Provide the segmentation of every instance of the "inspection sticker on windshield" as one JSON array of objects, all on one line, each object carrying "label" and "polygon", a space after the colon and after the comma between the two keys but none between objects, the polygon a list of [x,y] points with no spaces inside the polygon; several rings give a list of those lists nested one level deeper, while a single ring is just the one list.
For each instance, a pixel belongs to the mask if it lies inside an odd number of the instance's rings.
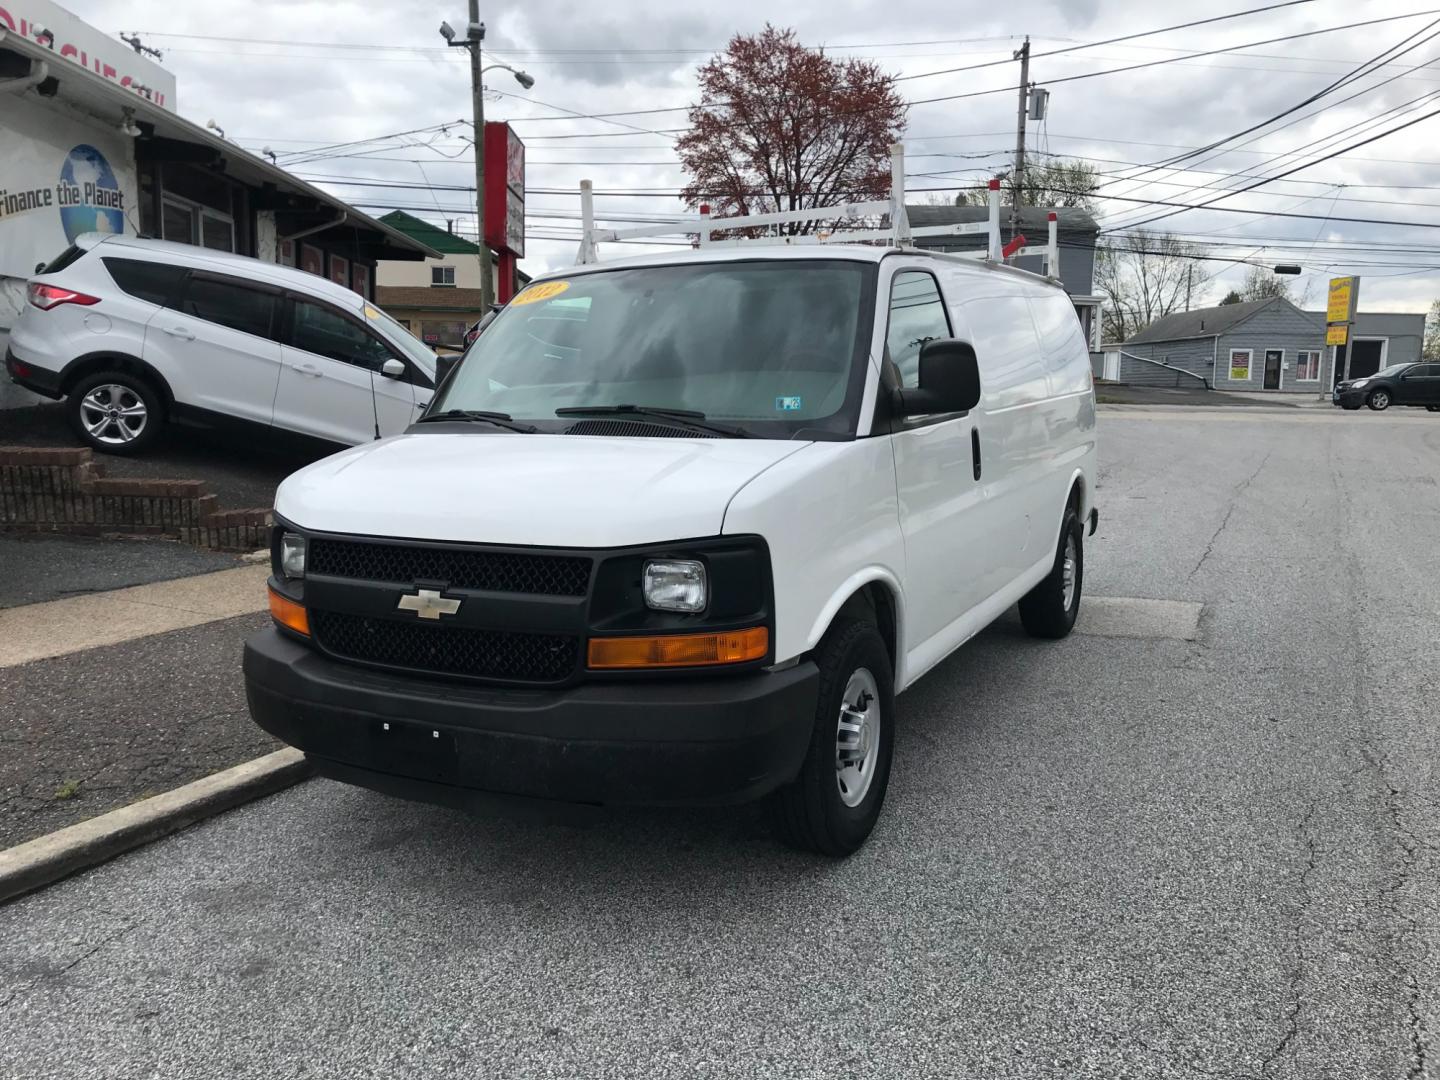
[{"label": "inspection sticker on windshield", "polygon": [[802,398],[799,396],[777,396],[775,400],[775,409],[778,411],[800,411],[802,408]]},{"label": "inspection sticker on windshield", "polygon": [[561,280],[536,283],[523,290],[510,301],[511,305],[517,305],[533,303],[551,299],[569,290],[570,282]]}]

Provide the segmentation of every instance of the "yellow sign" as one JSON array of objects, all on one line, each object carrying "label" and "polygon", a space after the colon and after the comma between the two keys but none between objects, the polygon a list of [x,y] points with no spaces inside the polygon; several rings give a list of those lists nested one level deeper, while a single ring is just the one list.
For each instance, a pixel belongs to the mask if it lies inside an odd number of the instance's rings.
[{"label": "yellow sign", "polygon": [[1358,291],[1358,277],[1344,277],[1330,280],[1329,285],[1327,316],[1327,323],[1345,323],[1352,320]]},{"label": "yellow sign", "polygon": [[568,290],[571,282],[561,280],[541,282],[531,285],[521,292],[510,301],[511,305],[519,305],[533,303],[552,299]]},{"label": "yellow sign", "polygon": [[1248,350],[1233,350],[1230,356],[1230,380],[1235,381],[1249,381],[1252,353]]},{"label": "yellow sign", "polygon": [[381,316],[379,311],[367,304],[364,309],[365,316],[370,320],[379,320]]},{"label": "yellow sign", "polygon": [[1346,346],[1348,338],[1348,323],[1338,323],[1327,327],[1326,345],[1331,346]]}]

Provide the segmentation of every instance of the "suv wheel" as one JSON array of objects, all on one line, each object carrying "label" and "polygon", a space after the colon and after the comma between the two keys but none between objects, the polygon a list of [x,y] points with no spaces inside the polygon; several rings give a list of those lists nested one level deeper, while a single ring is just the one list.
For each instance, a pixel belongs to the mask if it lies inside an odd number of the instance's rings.
[{"label": "suv wheel", "polygon": [[1083,587],[1083,530],[1073,508],[1067,508],[1061,531],[1054,564],[1050,573],[1019,602],[1019,610],[1023,627],[1030,636],[1048,639],[1060,639],[1068,635],[1076,620]]},{"label": "suv wheel", "polygon": [[164,422],[161,397],[149,382],[128,372],[104,371],[87,376],[74,386],[67,396],[67,412],[78,435],[91,448],[104,453],[129,455],[143,452],[158,436]]},{"label": "suv wheel", "polygon": [[1377,411],[1382,411],[1390,406],[1391,402],[1391,396],[1388,390],[1382,389],[1378,389],[1371,392],[1367,399],[1367,404],[1370,409]]},{"label": "suv wheel", "polygon": [[817,651],[820,683],[810,747],[797,779],[774,794],[772,807],[776,830],[786,843],[799,849],[837,857],[849,855],[863,845],[879,816],[888,784],[893,746],[893,676],[889,655],[881,635],[872,623],[848,620],[833,626]]}]

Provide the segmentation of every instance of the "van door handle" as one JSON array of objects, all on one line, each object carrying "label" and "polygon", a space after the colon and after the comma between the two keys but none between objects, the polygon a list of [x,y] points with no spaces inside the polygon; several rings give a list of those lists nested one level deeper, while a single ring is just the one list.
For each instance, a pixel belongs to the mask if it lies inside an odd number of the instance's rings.
[{"label": "van door handle", "polygon": [[182,340],[191,341],[195,340],[195,335],[185,327],[181,326],[163,328],[164,332],[168,335]]},{"label": "van door handle", "polygon": [[321,377],[322,373],[321,369],[317,365],[308,364],[298,364],[294,365],[294,370],[303,375],[310,377]]},{"label": "van door handle", "polygon": [[976,481],[980,480],[982,472],[980,441],[977,428],[972,427],[971,432],[971,438],[973,469],[973,476]]}]

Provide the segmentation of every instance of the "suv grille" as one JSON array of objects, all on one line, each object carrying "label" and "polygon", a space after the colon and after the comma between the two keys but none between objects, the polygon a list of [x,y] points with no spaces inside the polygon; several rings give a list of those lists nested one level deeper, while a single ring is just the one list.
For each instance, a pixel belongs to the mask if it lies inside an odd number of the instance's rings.
[{"label": "suv grille", "polygon": [[307,570],[311,573],[362,580],[407,584],[421,580],[445,582],[450,588],[560,596],[584,596],[587,591],[592,561],[586,557],[506,553],[457,548],[436,548],[315,538],[308,543]]},{"label": "suv grille", "polygon": [[322,648],[340,658],[441,674],[536,682],[560,682],[572,674],[578,659],[578,638],[567,635],[480,630],[456,627],[431,627],[407,622],[314,610],[309,613],[312,632]]}]

